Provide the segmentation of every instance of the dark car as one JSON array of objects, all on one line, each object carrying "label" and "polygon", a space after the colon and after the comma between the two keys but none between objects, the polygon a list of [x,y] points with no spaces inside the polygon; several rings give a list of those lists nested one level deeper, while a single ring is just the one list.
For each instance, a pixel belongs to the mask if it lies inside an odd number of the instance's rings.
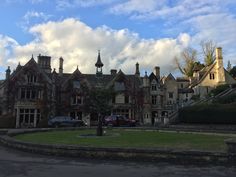
[{"label": "dark car", "polygon": [[121,115],[110,115],[112,116],[105,117],[104,121],[104,125],[107,126],[134,126],[136,125],[136,121],[131,119],[127,119],[127,118]]},{"label": "dark car", "polygon": [[71,118],[73,117],[65,116],[58,116],[54,117],[48,120],[48,125],[51,127],[58,127],[69,126],[69,127],[71,126],[76,127],[80,126],[84,126],[87,124],[82,120],[78,120]]}]

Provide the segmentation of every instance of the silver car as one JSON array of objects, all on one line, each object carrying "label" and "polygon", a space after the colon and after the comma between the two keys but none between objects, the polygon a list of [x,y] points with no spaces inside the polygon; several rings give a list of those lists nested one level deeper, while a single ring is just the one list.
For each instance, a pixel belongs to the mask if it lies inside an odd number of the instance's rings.
[{"label": "silver car", "polygon": [[73,119],[72,117],[66,116],[57,116],[55,117],[54,117],[48,120],[48,126],[53,127],[67,127],[65,126],[71,127],[75,127],[84,126],[87,124],[82,120]]}]

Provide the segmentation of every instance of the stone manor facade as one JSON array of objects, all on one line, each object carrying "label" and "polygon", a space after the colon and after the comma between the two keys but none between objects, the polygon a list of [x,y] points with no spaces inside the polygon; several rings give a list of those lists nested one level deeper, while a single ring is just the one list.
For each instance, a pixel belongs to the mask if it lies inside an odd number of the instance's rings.
[{"label": "stone manor facade", "polygon": [[92,125],[97,123],[98,116],[96,112],[86,112],[85,98],[87,98],[86,91],[96,88],[112,89],[115,94],[110,101],[111,109],[108,115],[116,114],[123,115],[128,118],[137,120],[142,124],[154,125],[160,121],[165,117],[169,117],[178,110],[179,107],[183,106],[189,102],[194,92],[193,88],[199,91],[196,84],[191,88],[191,82],[186,78],[175,78],[171,73],[165,77],[160,77],[160,67],[156,66],[152,73],[140,76],[139,65],[137,62],[134,68],[134,74],[126,74],[120,70],[112,69],[110,74],[104,74],[102,70],[103,64],[99,51],[95,65],[95,74],[82,74],[78,68],[72,73],[63,73],[63,58],[59,57],[59,68],[58,72],[51,69],[51,57],[39,55],[36,62],[33,57],[23,66],[19,64],[12,73],[10,67],[6,70],[6,78],[0,81],[0,119],[6,117],[12,118],[16,128],[25,127],[38,127],[43,122],[47,122],[48,118],[61,115],[68,115],[74,118],[83,119],[90,122]]}]

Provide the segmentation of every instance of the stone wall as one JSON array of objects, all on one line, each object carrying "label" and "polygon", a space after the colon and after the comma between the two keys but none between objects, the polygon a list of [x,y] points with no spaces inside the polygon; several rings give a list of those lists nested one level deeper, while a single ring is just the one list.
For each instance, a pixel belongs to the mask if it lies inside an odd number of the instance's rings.
[{"label": "stone wall", "polygon": [[50,131],[50,129],[36,130],[33,129],[29,130],[15,130],[8,132],[8,135],[4,135],[0,136],[0,142],[5,145],[10,147],[19,149],[25,151],[42,154],[58,156],[65,156],[81,158],[93,158],[112,159],[129,160],[152,161],[163,162],[163,161],[175,163],[180,164],[216,164],[226,164],[235,162],[235,156],[230,155],[226,153],[216,152],[201,151],[189,150],[188,151],[182,150],[177,150],[164,148],[148,148],[144,149],[138,148],[115,148],[105,147],[107,148],[90,147],[71,145],[59,145],[39,144],[24,142],[15,139],[10,136],[15,136],[16,134],[29,133],[41,131]]}]

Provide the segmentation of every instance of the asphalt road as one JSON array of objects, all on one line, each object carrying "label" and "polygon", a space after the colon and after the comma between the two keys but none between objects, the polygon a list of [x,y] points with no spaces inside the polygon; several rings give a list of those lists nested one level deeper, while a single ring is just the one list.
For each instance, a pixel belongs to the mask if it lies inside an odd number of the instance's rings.
[{"label": "asphalt road", "polygon": [[133,162],[129,162],[98,160],[87,160],[75,158],[62,158],[58,157],[44,156],[36,154],[27,153],[7,148],[0,145],[0,177],[55,177],[122,177],[191,177],[232,177],[236,177],[236,167],[212,166],[190,166],[176,165],[165,163],[154,163],[142,162],[137,163]]}]

